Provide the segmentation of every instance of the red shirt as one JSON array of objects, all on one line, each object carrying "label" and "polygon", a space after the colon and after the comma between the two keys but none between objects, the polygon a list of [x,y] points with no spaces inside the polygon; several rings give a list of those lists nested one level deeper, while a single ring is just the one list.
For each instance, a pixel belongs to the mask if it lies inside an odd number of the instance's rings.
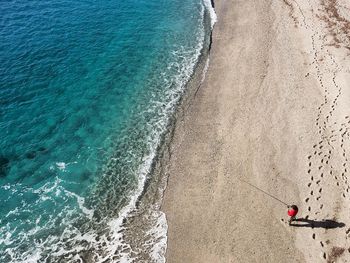
[{"label": "red shirt", "polygon": [[297,215],[298,211],[299,210],[295,210],[292,208],[291,207],[288,211],[288,215],[291,217],[293,217]]}]

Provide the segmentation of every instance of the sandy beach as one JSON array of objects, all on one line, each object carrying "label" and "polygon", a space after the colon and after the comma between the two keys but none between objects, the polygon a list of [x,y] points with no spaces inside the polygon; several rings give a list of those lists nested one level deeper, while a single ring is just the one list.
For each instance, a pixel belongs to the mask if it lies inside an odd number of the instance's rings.
[{"label": "sandy beach", "polygon": [[[350,3],[345,0],[293,0],[263,1],[215,0],[215,8],[218,18],[214,29],[209,68],[204,81],[177,122],[170,148],[171,155],[167,173],[169,177],[162,208],[166,215],[168,223],[168,237],[167,262],[350,262],[350,165],[349,161],[350,149]],[[242,181],[246,181],[276,197],[286,203],[298,205],[301,220],[289,226],[286,206]]]}]

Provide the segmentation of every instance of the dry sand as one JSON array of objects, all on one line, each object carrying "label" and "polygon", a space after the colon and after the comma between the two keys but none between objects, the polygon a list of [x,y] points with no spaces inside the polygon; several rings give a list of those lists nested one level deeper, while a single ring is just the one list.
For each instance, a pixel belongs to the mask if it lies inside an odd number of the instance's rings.
[{"label": "dry sand", "polygon": [[[219,19],[214,30],[209,69],[204,82],[177,123],[171,148],[171,156],[168,170],[169,180],[162,208],[166,214],[169,226],[168,237],[167,262],[342,262],[349,262],[350,194],[350,138],[350,4],[347,0],[216,0],[214,5]],[[295,222],[306,226],[288,226],[285,206],[239,180],[240,177],[286,202],[297,204],[300,210],[299,217],[308,217],[309,222]]]}]

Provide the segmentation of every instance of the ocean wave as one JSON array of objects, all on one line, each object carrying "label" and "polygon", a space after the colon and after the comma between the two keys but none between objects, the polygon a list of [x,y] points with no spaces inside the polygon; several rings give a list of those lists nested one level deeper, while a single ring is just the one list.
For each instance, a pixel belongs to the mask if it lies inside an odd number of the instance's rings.
[{"label": "ocean wave", "polygon": [[213,0],[203,0],[203,2],[207,10],[209,11],[211,23],[211,29],[213,29],[215,24],[217,21],[217,17],[213,4]]}]

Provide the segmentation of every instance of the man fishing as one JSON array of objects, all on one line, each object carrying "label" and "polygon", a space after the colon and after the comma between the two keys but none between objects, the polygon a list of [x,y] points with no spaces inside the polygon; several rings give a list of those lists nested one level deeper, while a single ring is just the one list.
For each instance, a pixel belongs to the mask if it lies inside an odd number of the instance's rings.
[{"label": "man fishing", "polygon": [[288,216],[290,216],[289,222],[289,226],[296,218],[296,216],[298,212],[298,207],[295,205],[289,205],[287,206],[288,208]]},{"label": "man fishing", "polygon": [[240,181],[245,183],[256,189],[261,192],[269,196],[279,202],[287,206],[288,210],[287,213],[290,218],[289,221],[289,225],[291,225],[292,221],[296,220],[296,216],[298,212],[298,207],[295,205],[289,205],[276,197],[259,188],[252,184],[239,178],[238,178]]}]

